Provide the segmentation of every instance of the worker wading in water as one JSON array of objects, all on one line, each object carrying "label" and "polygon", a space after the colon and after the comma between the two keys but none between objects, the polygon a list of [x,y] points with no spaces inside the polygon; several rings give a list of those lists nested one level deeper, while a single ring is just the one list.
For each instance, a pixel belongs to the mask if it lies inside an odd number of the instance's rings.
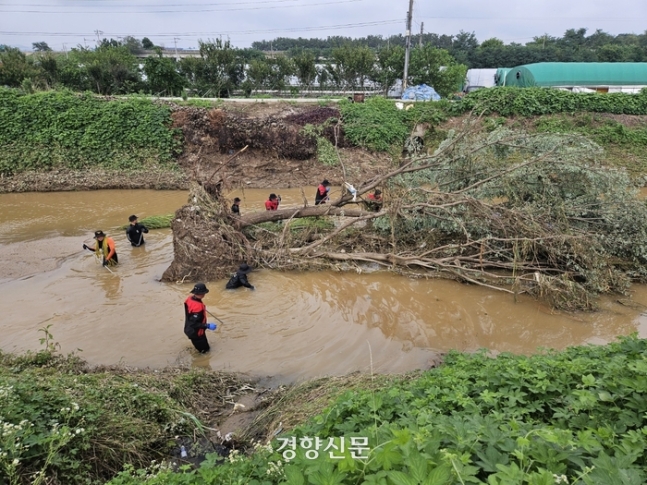
[{"label": "worker wading in water", "polygon": [[329,199],[329,194],[331,183],[325,178],[318,187],[315,198],[315,205],[326,203]]},{"label": "worker wading in water", "polygon": [[184,301],[185,315],[185,321],[184,332],[191,341],[195,348],[201,353],[206,353],[211,349],[205,333],[206,330],[216,330],[217,326],[213,323],[207,323],[207,312],[206,307],[202,301],[204,297],[209,291],[204,283],[197,283],[191,291],[191,295]]},{"label": "worker wading in water", "polygon": [[129,218],[130,225],[126,231],[127,238],[130,242],[133,247],[138,247],[146,243],[142,235],[149,232],[147,228],[143,225],[138,223],[138,217],[135,215],[131,215]]},{"label": "worker wading in water", "polygon": [[111,237],[106,237],[106,235],[100,230],[95,232],[94,238],[96,242],[94,247],[87,246],[86,244],[83,244],[83,248],[94,252],[97,257],[102,260],[103,266],[114,266],[118,264],[118,258],[114,241]]},{"label": "worker wading in water", "polygon": [[245,287],[254,290],[254,286],[249,283],[247,276],[252,270],[246,263],[242,263],[236,273],[232,276],[226,285],[226,289],[233,289],[241,287]]}]

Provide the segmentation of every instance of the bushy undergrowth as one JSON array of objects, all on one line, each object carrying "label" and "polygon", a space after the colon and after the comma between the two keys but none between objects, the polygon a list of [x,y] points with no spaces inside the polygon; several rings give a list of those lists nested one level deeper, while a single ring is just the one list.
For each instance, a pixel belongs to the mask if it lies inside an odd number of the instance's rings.
[{"label": "bushy undergrowth", "polygon": [[201,426],[196,416],[212,406],[211,400],[226,388],[218,374],[197,370],[172,370],[156,372],[131,372],[121,369],[89,370],[79,358],[58,356],[50,345],[46,351],[18,356],[0,353],[0,483],[4,485],[38,484],[65,485],[103,483],[129,463],[136,467],[148,466],[151,462],[168,456],[178,443],[176,438],[200,434]]},{"label": "bushy undergrowth", "polygon": [[398,109],[393,101],[378,97],[368,99],[365,103],[351,103],[346,101],[340,102],[339,107],[342,117],[345,136],[355,145],[377,151],[387,151],[393,145],[403,146],[405,139],[409,136],[416,123],[428,123],[434,126],[446,118],[445,111],[449,105],[444,101],[412,104],[410,109]]},{"label": "bushy undergrowth", "polygon": [[465,96],[462,101],[452,106],[451,111],[455,113],[473,111],[486,114],[498,113],[503,116],[531,116],[562,113],[588,112],[641,115],[647,115],[647,90],[643,89],[640,94],[614,93],[579,93],[543,88],[526,88],[498,87],[496,88],[477,90]]},{"label": "bushy undergrowth", "polygon": [[181,144],[176,132],[171,129],[170,108],[142,98],[106,101],[89,94],[77,94],[65,91],[36,93],[26,95],[14,90],[0,88],[0,174],[11,174],[28,170],[48,170],[60,167],[78,169],[95,166],[113,169],[141,168],[171,162]]},{"label": "bushy undergrowth", "polygon": [[159,484],[351,484],[441,485],[446,484],[530,485],[577,484],[643,484],[647,476],[647,427],[644,422],[647,406],[647,341],[629,336],[606,346],[576,347],[529,357],[504,354],[492,359],[484,353],[468,354],[450,353],[441,367],[426,372],[416,379],[404,379],[382,390],[345,393],[320,415],[287,435],[296,437],[299,444],[305,437],[320,438],[323,443],[343,437],[367,437],[369,444],[368,460],[353,459],[350,449],[337,453],[342,459],[331,459],[321,447],[318,458],[308,459],[302,446],[297,446],[296,457],[288,463],[278,451],[278,441],[271,447],[261,447],[249,458],[235,455],[218,467],[214,455],[198,470],[181,473],[164,472],[144,478],[131,470],[121,474],[110,483],[114,485]]},{"label": "bushy undergrowth", "polygon": [[601,145],[609,145],[647,147],[647,123],[634,127],[628,127],[613,119],[608,119],[600,118],[599,115],[592,115],[587,113],[576,116],[550,116],[537,118],[535,122],[535,126],[538,131],[556,133],[576,132],[588,136]]}]

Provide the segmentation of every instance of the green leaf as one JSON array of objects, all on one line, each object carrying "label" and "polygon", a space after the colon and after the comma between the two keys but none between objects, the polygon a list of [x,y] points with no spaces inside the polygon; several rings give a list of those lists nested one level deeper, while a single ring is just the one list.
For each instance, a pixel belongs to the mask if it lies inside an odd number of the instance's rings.
[{"label": "green leaf", "polygon": [[394,465],[402,463],[402,456],[395,443],[392,441],[388,442],[381,447],[376,449],[374,453],[375,462],[379,466],[384,470],[391,470]]},{"label": "green leaf", "polygon": [[606,391],[602,391],[598,393],[599,399],[604,402],[608,402],[613,401],[613,399],[610,393]]},{"label": "green leaf", "polygon": [[286,485],[305,485],[305,479],[303,475],[299,469],[294,465],[288,465],[284,467],[284,471],[287,479]]},{"label": "green leaf", "polygon": [[388,471],[388,478],[396,485],[419,485],[418,481],[404,473],[400,471]]},{"label": "green leaf", "polygon": [[450,482],[452,476],[451,472],[451,468],[447,465],[441,465],[441,466],[434,468],[429,474],[427,478],[423,481],[423,485],[443,485]]}]

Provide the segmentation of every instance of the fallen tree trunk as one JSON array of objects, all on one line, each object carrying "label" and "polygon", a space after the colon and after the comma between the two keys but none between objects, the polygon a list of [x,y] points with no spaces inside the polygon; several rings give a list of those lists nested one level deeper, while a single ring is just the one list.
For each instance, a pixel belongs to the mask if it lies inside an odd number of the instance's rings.
[{"label": "fallen tree trunk", "polygon": [[240,228],[265,222],[273,222],[295,218],[326,216],[362,217],[372,214],[370,212],[359,209],[348,209],[348,208],[322,204],[317,206],[285,209],[274,211],[257,212],[248,214],[239,218],[238,223]]}]

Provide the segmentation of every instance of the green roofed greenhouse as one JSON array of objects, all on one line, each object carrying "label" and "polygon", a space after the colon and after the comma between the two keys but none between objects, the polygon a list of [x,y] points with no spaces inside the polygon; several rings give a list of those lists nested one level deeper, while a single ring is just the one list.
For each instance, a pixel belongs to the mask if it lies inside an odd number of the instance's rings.
[{"label": "green roofed greenhouse", "polygon": [[498,68],[495,74],[495,84],[498,86],[505,86],[506,84],[506,77],[508,73],[513,69],[511,68]]},{"label": "green roofed greenhouse", "polygon": [[647,86],[647,63],[619,63],[547,62],[519,66],[511,69],[505,77],[505,86],[528,87],[587,87],[596,89],[614,91],[613,87],[642,87]]}]

